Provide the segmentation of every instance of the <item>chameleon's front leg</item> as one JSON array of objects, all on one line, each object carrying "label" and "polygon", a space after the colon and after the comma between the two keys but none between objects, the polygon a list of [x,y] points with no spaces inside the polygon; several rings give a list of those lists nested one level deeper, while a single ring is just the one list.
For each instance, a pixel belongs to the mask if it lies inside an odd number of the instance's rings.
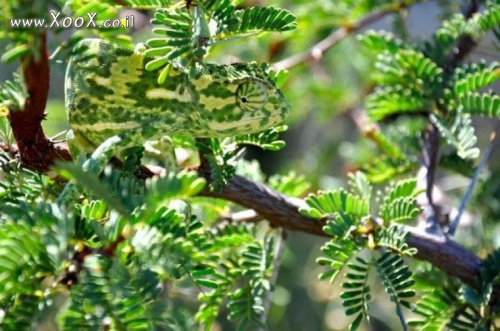
[{"label": "chameleon's front leg", "polygon": [[123,150],[127,146],[130,144],[130,139],[121,135],[117,135],[109,138],[100,145],[92,154],[88,160],[86,160],[83,166],[83,170],[91,173],[98,174],[102,172],[107,164],[113,156],[117,155],[119,151]]},{"label": "chameleon's front leg", "polygon": [[109,162],[114,156],[120,157],[120,153],[129,147],[140,146],[142,145],[144,141],[148,140],[156,136],[158,132],[160,132],[156,124],[153,120],[149,120],[134,128],[123,131],[115,135],[108,138],[97,147],[91,155],[89,159],[86,160],[83,166],[83,170],[95,174],[100,174]]},{"label": "chameleon's front leg", "polygon": [[[119,152],[126,144],[130,143],[130,139],[126,139],[126,135],[122,134],[111,137],[104,141],[92,154],[90,158],[84,164],[84,170],[93,173],[98,174],[104,170],[104,168],[111,158]],[[71,129],[66,136],[66,140],[74,160],[76,160],[77,156],[85,153],[85,151],[92,147],[92,143],[84,138],[81,134],[75,134]],[[82,147],[87,145],[87,148]]]},{"label": "chameleon's front leg", "polygon": [[[141,134],[134,130],[126,133],[120,134],[109,138],[102,143],[83,164],[83,170],[97,175],[101,173],[111,158],[130,145],[133,141],[134,134]],[[77,199],[79,195],[80,189],[76,182],[73,180],[68,183],[58,198],[57,203],[61,206]],[[77,141],[79,138],[74,136],[72,132],[68,133],[70,149],[74,158],[78,156],[80,152]]]}]

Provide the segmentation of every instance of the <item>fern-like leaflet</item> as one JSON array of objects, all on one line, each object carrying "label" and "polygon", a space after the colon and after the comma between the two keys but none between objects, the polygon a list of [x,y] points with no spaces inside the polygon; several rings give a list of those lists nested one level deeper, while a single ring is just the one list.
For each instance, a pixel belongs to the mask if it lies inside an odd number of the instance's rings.
[{"label": "fern-like leaflet", "polygon": [[409,325],[416,327],[420,330],[440,330],[446,328],[456,331],[475,330],[483,330],[480,325],[480,316],[478,311],[473,307],[463,302],[463,301],[457,293],[457,287],[436,289],[427,294],[417,303],[415,311],[417,314],[423,316],[425,320],[414,320],[409,322]]},{"label": "fern-like leaflet", "polygon": [[233,141],[239,144],[245,144],[257,146],[265,150],[277,151],[285,147],[285,142],[282,140],[278,140],[279,133],[286,131],[287,127],[285,124],[280,126],[276,126],[258,133],[250,134],[242,136],[238,136],[233,139]]},{"label": "fern-like leaflet", "polygon": [[470,116],[467,114],[456,114],[453,122],[451,125],[447,123],[442,119],[439,116],[431,115],[430,119],[436,126],[442,135],[448,142],[448,143],[456,148],[458,156],[464,159],[474,159],[478,157],[480,151],[475,145],[477,140]]},{"label": "fern-like leaflet", "polygon": [[357,330],[364,318],[369,322],[369,311],[368,304],[371,299],[370,288],[367,283],[372,263],[365,260],[357,256],[355,263],[349,263],[347,266],[349,270],[344,277],[348,280],[341,285],[344,290],[341,294],[342,304],[346,309],[346,315],[357,315],[350,326],[350,330]]},{"label": "fern-like leaflet", "polygon": [[391,300],[396,305],[396,311],[400,319],[402,325],[405,326],[406,322],[401,310],[401,306],[404,306],[410,309],[413,309],[413,304],[407,300],[415,296],[415,292],[412,288],[415,282],[414,282],[412,273],[404,263],[404,260],[398,255],[394,255],[389,252],[385,253],[376,261],[375,266],[384,288],[389,295]]}]

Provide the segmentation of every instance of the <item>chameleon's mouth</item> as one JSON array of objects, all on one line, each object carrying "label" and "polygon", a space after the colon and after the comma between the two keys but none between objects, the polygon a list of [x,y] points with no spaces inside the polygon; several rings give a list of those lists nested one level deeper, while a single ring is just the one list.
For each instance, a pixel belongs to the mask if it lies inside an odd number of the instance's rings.
[{"label": "chameleon's mouth", "polygon": [[249,124],[256,124],[260,123],[263,119],[267,119],[268,121],[267,125],[255,131],[261,131],[267,129],[267,128],[280,122],[284,119],[280,114],[272,116],[263,116],[250,118],[242,119],[238,121],[225,123],[212,123],[212,128],[217,131],[222,132],[245,126]]}]

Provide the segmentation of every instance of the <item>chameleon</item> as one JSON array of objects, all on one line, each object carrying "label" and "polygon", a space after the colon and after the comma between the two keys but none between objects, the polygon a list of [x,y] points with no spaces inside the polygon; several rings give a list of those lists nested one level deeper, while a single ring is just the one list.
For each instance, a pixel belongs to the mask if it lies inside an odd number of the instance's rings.
[{"label": "chameleon", "polygon": [[290,106],[274,82],[257,63],[235,63],[227,65],[196,63],[188,70],[173,65],[163,84],[158,84],[158,73],[145,70],[145,64],[152,59],[144,54],[144,48],[128,49],[111,42],[99,39],[84,39],[75,46],[68,64],[65,80],[65,106],[71,130],[68,135],[71,152],[92,153],[95,171],[102,171],[107,162],[126,148],[139,145],[166,135],[180,134],[195,137],[225,137],[259,132],[283,121],[290,112]]}]

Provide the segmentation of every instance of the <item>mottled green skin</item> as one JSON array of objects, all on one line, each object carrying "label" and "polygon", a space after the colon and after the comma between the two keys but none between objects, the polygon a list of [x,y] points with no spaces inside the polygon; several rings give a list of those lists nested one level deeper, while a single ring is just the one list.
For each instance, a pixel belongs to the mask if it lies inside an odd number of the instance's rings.
[{"label": "mottled green skin", "polygon": [[257,64],[238,63],[229,65],[195,64],[194,75],[173,67],[164,83],[160,85],[157,82],[158,72],[148,72],[143,68],[148,59],[139,51],[128,50],[109,42],[97,39],[87,39],[77,43],[67,69],[65,87],[67,113],[74,137],[72,143],[77,145],[80,151],[91,152],[106,141],[106,146],[101,146],[99,153],[108,154],[102,158],[109,158],[124,148],[141,144],[145,141],[155,139],[164,135],[181,134],[197,137],[222,137],[253,133],[266,129],[283,121],[288,114],[290,107],[274,83]]}]

